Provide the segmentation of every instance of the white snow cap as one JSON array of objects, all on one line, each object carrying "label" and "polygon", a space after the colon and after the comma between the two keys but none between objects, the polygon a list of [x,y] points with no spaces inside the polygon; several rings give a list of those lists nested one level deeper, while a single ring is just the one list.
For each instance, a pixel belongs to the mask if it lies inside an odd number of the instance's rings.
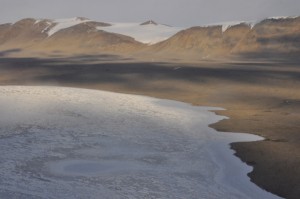
[{"label": "white snow cap", "polygon": [[133,38],[137,41],[147,44],[154,44],[165,40],[169,38],[181,30],[185,29],[183,28],[175,27],[171,27],[166,25],[158,24],[152,21],[152,20],[147,22],[145,23],[147,24],[141,23],[143,24],[137,23],[109,23],[113,25],[112,26],[104,27],[97,27],[98,30],[103,30],[109,32],[121,34],[129,36]]}]

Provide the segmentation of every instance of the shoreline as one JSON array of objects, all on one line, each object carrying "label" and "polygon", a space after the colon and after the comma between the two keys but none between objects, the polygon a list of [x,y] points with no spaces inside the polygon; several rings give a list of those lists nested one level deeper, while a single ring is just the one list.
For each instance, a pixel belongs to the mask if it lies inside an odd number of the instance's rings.
[{"label": "shoreline", "polygon": [[[65,60],[62,64],[58,65],[50,60],[20,59],[5,59],[0,66],[0,72],[4,71],[0,77],[0,84],[39,85],[56,85],[80,88],[86,88],[116,92],[141,95],[184,102],[196,106],[200,105],[218,107],[225,107],[225,111],[214,111],[215,113],[229,117],[229,120],[223,120],[210,126],[218,131],[227,132],[237,132],[248,133],[265,137],[267,140],[251,143],[236,143],[231,145],[241,160],[254,167],[254,171],[249,174],[251,181],[268,191],[287,198],[296,199],[300,193],[300,173],[299,169],[300,165],[300,144],[299,133],[300,127],[298,123],[300,118],[300,94],[298,90],[300,83],[299,79],[300,73],[300,68],[296,65],[268,63],[259,64],[243,63],[204,63],[192,66],[179,64],[162,65],[158,63],[115,63],[97,63],[91,64],[82,62],[75,66],[70,60]],[[182,67],[176,71],[172,69],[178,66]]]},{"label": "shoreline", "polygon": [[[14,130],[16,123],[23,126],[34,125],[22,135],[11,136],[2,140],[4,149],[8,149],[8,154],[4,155],[4,160],[13,160],[19,169],[16,176],[14,167],[9,167],[2,162],[4,173],[0,174],[7,181],[29,180],[31,187],[36,187],[39,180],[31,177],[26,177],[19,174],[30,172],[46,181],[39,186],[46,186],[51,190],[56,189],[52,182],[60,184],[65,184],[65,177],[76,177],[71,181],[75,183],[82,177],[99,177],[99,184],[106,188],[105,178],[115,178],[122,181],[127,182],[127,177],[123,179],[122,174],[130,175],[139,182],[140,178],[134,178],[145,172],[141,177],[146,180],[141,186],[152,187],[146,183],[151,178],[156,179],[155,183],[169,187],[165,183],[177,177],[177,182],[164,191],[170,194],[174,192],[174,185],[186,190],[178,197],[203,194],[211,197],[240,198],[279,198],[252,183],[245,173],[253,168],[245,164],[233,155],[228,143],[235,141],[245,142],[262,139],[256,135],[237,133],[226,134],[214,130],[208,126],[224,118],[213,113],[214,107],[195,106],[186,103],[143,96],[123,94],[105,91],[61,87],[23,86],[0,86],[0,92],[5,94],[0,98],[2,108],[8,115],[1,118],[2,122],[9,121],[6,131],[10,132],[10,124]],[[61,136],[68,137],[68,130],[71,126],[75,128],[72,133],[73,140],[66,141],[64,145],[68,150],[61,150]],[[97,122],[107,115],[102,113],[112,114],[114,118],[107,124]],[[139,120],[138,125],[130,121],[124,130],[124,116],[130,120]],[[100,127],[102,129],[111,128],[113,123],[113,131],[93,132]],[[23,148],[33,150],[35,153],[26,153],[23,158]],[[29,144],[23,136],[36,138]],[[77,116],[72,115],[67,117],[63,114],[67,112],[75,112]],[[22,113],[30,111],[32,112],[25,120]],[[153,129],[144,128],[147,122],[153,125]],[[149,189],[150,193],[162,194],[155,189]],[[34,196],[40,192],[29,191],[30,195]],[[9,183],[2,188],[5,189],[13,186]],[[70,196],[76,192],[68,191],[66,195]],[[185,189],[186,183],[190,185],[192,189]],[[12,122],[10,115],[17,115]],[[44,153],[44,149],[51,149],[49,153]],[[83,191],[89,183],[83,183]],[[11,105],[22,108],[10,109]],[[130,189],[135,183],[124,187]],[[109,189],[112,194],[121,194]],[[149,162],[145,161],[152,157],[154,159]],[[118,128],[122,128],[124,132],[119,132]],[[81,147],[80,140],[85,144]],[[85,125],[87,119],[91,122]],[[156,164],[155,157],[159,157]],[[137,196],[143,192],[136,192]],[[54,125],[59,128],[50,128]],[[191,178],[190,174],[197,175]],[[92,189],[91,195],[96,192]],[[48,103],[52,104],[50,110]],[[46,139],[48,144],[42,142]],[[156,177],[158,171],[160,178]],[[15,146],[15,140],[19,143]],[[164,157],[166,161],[160,161]],[[234,175],[234,181],[230,178]],[[130,193],[124,191],[125,195]],[[93,115],[89,116],[92,110]],[[35,119],[40,117],[40,121]],[[179,130],[174,132],[174,128]],[[105,147],[107,143],[110,147]],[[101,149],[102,153],[97,152]],[[60,192],[65,190],[56,190]]]},{"label": "shoreline", "polygon": [[[209,112],[213,113],[217,116],[224,117],[226,117],[210,124],[208,124],[208,127],[211,128],[221,135],[222,133],[229,134],[239,134],[243,136],[257,136],[257,140],[250,140],[252,139],[246,140],[246,139],[242,141],[231,141],[231,142],[227,144],[228,149],[229,149],[235,152],[231,155],[234,156],[244,164],[253,169],[251,169],[246,173],[246,177],[247,175],[249,181],[267,193],[270,193],[280,198],[282,197],[270,191],[265,189],[254,182],[250,174],[254,172],[256,168],[255,164],[251,164],[251,162],[247,162],[242,159],[238,154],[237,156],[237,151],[238,149],[233,148],[234,143],[235,144],[242,144],[247,143],[262,142],[266,140],[268,138],[266,138],[261,135],[260,135],[253,133],[236,132],[232,132],[229,130],[219,130],[213,125],[217,125],[224,120],[231,120],[231,118],[226,116],[226,115],[219,114],[218,111],[224,111],[228,110],[220,107],[215,107],[203,105],[197,105],[183,101],[177,101],[172,99],[166,98],[163,99],[154,97],[155,96],[142,95],[130,93],[118,92],[107,90],[102,90],[90,88],[72,87],[59,86],[59,88],[83,89],[84,89],[92,91],[96,91],[112,93],[127,95],[139,96],[151,99],[151,98],[160,100],[164,100],[173,102],[178,103],[182,103],[198,109],[198,108],[202,109],[203,108]],[[29,85],[25,86],[21,85],[0,85],[1,86],[16,87],[20,86],[21,87],[46,87],[44,88],[50,87],[46,85],[43,86],[35,85]],[[214,151],[215,152],[210,152],[213,153],[215,157],[216,156],[216,152]],[[217,160],[215,158],[215,162],[219,164]],[[218,178],[224,178],[224,174],[223,177],[218,176],[220,177]],[[49,86],[55,88],[56,86]]]}]

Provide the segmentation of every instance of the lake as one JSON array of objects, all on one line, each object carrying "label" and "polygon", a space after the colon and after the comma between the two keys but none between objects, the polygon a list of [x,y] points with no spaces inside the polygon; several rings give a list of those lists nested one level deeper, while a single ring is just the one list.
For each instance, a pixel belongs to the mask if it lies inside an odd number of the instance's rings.
[{"label": "lake", "polygon": [[252,169],[237,158],[228,145],[233,142],[254,141],[264,139],[258,136],[247,134],[217,132],[208,125],[227,118],[214,114],[211,110],[221,109],[212,107],[198,107],[180,102],[147,97],[84,89],[57,87],[44,87],[0,86],[0,148],[1,152],[0,167],[0,198],[183,198],[279,198],[261,189],[251,182],[247,175]]}]

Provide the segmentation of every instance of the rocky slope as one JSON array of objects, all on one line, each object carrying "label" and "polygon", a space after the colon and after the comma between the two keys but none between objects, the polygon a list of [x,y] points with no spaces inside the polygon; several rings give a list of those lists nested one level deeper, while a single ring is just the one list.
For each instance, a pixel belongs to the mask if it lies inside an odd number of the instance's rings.
[{"label": "rocky slope", "polygon": [[300,51],[300,17],[295,18],[273,18],[264,20],[254,26],[254,28],[233,48],[232,53],[237,54],[248,56],[256,56],[260,54],[262,56],[277,56],[281,54],[290,55],[299,55]]},{"label": "rocky slope", "polygon": [[224,57],[255,58],[282,58],[300,55],[300,17],[296,18],[272,18],[264,20],[256,24],[252,28],[251,24],[242,23],[230,26],[225,29],[221,25],[217,25],[204,27],[194,27],[181,31],[169,39],[160,43],[150,47],[151,52],[161,53],[162,52],[166,53],[170,56],[183,56],[188,58],[209,59]]},{"label": "rocky slope", "polygon": [[121,53],[132,52],[144,46],[141,43],[136,41],[132,38],[124,35],[106,32],[96,29],[99,27],[111,26],[107,23],[97,22],[87,20],[80,18],[77,18],[59,23],[52,20],[46,20],[24,19],[13,24],[5,24],[0,26],[0,48],[2,51],[14,49],[20,49],[20,51],[31,52],[58,53],[72,54],[77,53],[90,53],[94,54],[103,53]]},{"label": "rocky slope", "polygon": [[63,53],[68,54],[98,54],[109,53],[145,57],[172,57],[182,59],[209,59],[234,57],[245,58],[276,58],[296,56],[300,53],[300,17],[274,18],[267,19],[255,24],[251,24],[244,22],[237,23],[230,25],[213,25],[201,27],[194,27],[182,30],[182,29],[159,24],[153,21],[149,21],[141,24],[113,24],[93,21],[80,17],[76,17],[78,18],[54,20],[45,19],[41,20],[31,19],[24,19],[12,24],[6,24],[0,25],[0,51],[5,51],[15,49],[25,52]]},{"label": "rocky slope", "polygon": [[194,27],[181,31],[169,39],[165,41],[150,47],[149,50],[159,53],[163,52],[170,55],[180,55],[191,58],[191,57],[208,58],[218,57],[230,54],[230,52],[243,38],[250,30],[250,27],[246,24],[240,24],[232,27],[228,29],[224,32],[222,30],[222,26],[196,27]]}]

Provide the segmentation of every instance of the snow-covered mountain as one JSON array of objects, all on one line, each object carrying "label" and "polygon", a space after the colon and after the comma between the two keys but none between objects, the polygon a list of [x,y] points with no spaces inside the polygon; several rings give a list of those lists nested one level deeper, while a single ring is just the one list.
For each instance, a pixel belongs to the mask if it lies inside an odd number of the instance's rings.
[{"label": "snow-covered mountain", "polygon": [[[143,23],[103,23],[96,26],[97,30],[102,30],[107,32],[120,34],[132,37],[137,41],[142,43],[149,44],[154,44],[169,38],[184,28],[173,27],[165,25],[159,24],[151,20]],[[80,17],[74,17],[76,18],[61,19],[51,20],[47,20],[46,19],[47,26],[42,31],[42,33],[47,33],[49,37],[60,31],[64,29],[70,28],[80,24],[84,24],[90,22],[94,22],[91,20],[86,18]],[[34,23],[38,24],[45,21],[45,20],[39,19]]]},{"label": "snow-covered mountain", "polygon": [[109,53],[137,55],[151,55],[151,57],[158,55],[163,58],[166,55],[177,58],[181,58],[185,56],[198,59],[206,58],[225,57],[236,55],[243,56],[253,54],[262,55],[277,54],[296,54],[300,52],[300,17],[274,17],[268,18],[259,22],[251,22],[239,21],[209,24],[190,28],[173,27],[155,22],[151,20],[141,23],[114,23],[98,22],[82,17],[76,17],[74,18],[50,20],[52,19],[23,19],[14,23],[0,25],[0,51],[4,51],[14,49],[20,49],[24,52],[42,52],[47,54],[53,52],[67,54],[98,54]]}]

